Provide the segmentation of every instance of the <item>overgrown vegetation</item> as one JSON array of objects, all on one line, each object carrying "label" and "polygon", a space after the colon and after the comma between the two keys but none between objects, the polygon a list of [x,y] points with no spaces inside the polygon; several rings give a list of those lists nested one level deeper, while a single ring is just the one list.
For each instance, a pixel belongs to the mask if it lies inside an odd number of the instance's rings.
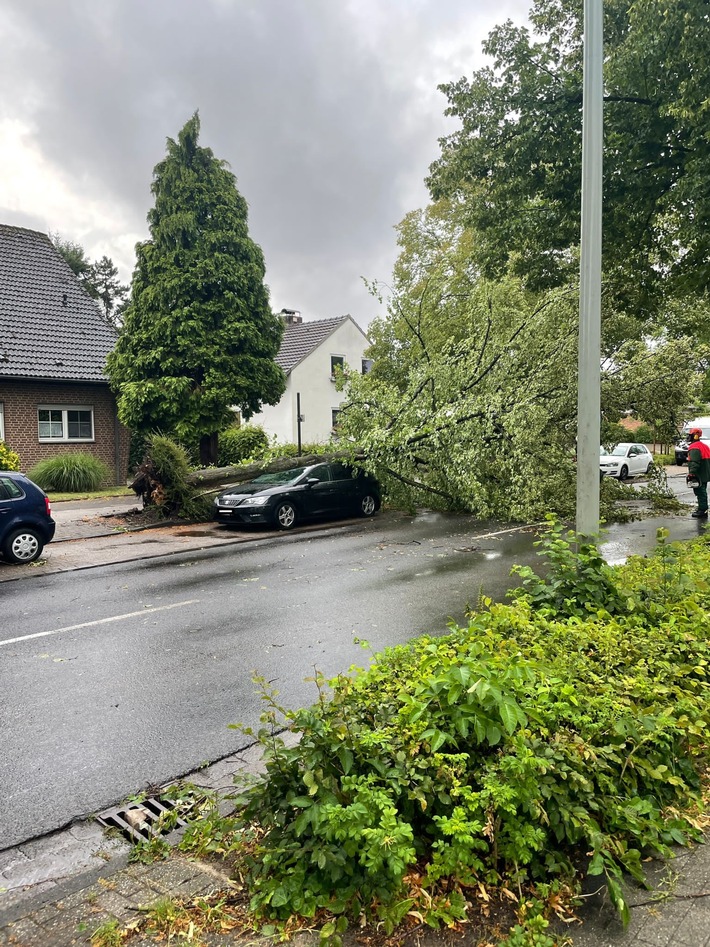
[{"label": "overgrown vegetation", "polygon": [[20,469],[20,459],[18,454],[10,449],[5,443],[4,441],[0,441],[0,470],[19,471]]},{"label": "overgrown vegetation", "polygon": [[[574,537],[553,523],[540,548],[548,564],[547,579],[519,568],[522,584],[504,605],[484,600],[466,627],[453,626],[444,638],[423,637],[378,655],[367,672],[354,671],[328,682],[317,673],[318,702],[296,712],[279,707],[276,694],[260,682],[267,709],[258,738],[264,749],[267,774],[244,792],[238,824],[254,913],[281,924],[293,916],[327,919],[326,935],[338,938],[350,919],[376,919],[389,932],[407,919],[451,926],[502,898],[517,902],[519,917],[507,943],[553,944],[545,932],[552,908],[569,901],[582,875],[601,875],[623,920],[629,919],[620,883],[624,871],[643,883],[643,860],[700,837],[701,775],[707,762],[708,688],[710,681],[710,545],[704,539],[685,546],[660,543],[656,554],[618,568],[606,567],[593,544],[575,545]],[[298,744],[288,748],[277,733],[284,726],[300,736]]]},{"label": "overgrown vegetation", "polygon": [[57,491],[74,493],[98,490],[101,485],[112,482],[112,473],[106,464],[91,454],[79,452],[69,452],[39,461],[29,472],[29,477],[46,491]]},{"label": "overgrown vegetation", "polygon": [[232,426],[220,433],[218,445],[218,466],[233,466],[248,460],[257,460],[264,455],[269,445],[269,439],[263,428],[255,426]]},{"label": "overgrown vegetation", "polygon": [[211,505],[206,498],[198,496],[194,488],[187,480],[191,467],[185,449],[171,439],[159,434],[154,434],[146,439],[146,450],[142,461],[138,466],[132,486],[135,492],[142,497],[145,506],[153,507],[159,514],[166,517],[176,515],[191,519],[207,519],[211,514]]}]

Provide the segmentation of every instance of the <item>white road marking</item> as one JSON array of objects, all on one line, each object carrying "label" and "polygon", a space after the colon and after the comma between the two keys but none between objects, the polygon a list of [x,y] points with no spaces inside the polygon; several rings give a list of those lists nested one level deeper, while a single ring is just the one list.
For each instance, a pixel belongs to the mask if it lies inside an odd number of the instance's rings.
[{"label": "white road marking", "polygon": [[74,631],[135,617],[199,603],[200,600],[189,600],[172,604],[147,608],[138,611],[87,622],[43,632],[36,633],[0,641],[0,646],[53,635],[65,632]]}]

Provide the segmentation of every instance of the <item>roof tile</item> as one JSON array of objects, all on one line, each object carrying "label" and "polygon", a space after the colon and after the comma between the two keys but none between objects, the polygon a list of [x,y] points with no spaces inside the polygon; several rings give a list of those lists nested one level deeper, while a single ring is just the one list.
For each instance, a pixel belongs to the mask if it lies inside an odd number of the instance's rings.
[{"label": "roof tile", "polygon": [[297,365],[313,351],[340,325],[350,318],[348,315],[326,319],[293,324],[289,324],[285,328],[279,352],[276,358],[276,362],[286,374],[290,373]]},{"label": "roof tile", "polygon": [[98,304],[87,294],[70,268],[45,234],[0,223],[0,377],[87,381],[106,381],[104,370],[106,358],[115,345],[117,333],[104,317]]}]

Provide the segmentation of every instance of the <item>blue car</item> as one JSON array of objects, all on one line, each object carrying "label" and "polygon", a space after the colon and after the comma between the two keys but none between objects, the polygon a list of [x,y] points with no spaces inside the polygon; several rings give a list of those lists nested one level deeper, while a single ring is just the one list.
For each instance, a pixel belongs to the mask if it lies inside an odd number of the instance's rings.
[{"label": "blue car", "polygon": [[15,564],[31,563],[39,557],[44,547],[54,536],[56,524],[52,518],[50,502],[44,491],[21,473],[0,470],[0,551],[6,561]]}]

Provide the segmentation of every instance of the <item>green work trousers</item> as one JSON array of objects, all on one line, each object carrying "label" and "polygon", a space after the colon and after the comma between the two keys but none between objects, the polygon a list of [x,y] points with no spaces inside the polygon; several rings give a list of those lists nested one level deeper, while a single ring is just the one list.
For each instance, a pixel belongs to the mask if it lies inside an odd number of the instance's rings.
[{"label": "green work trousers", "polygon": [[707,484],[703,483],[697,487],[693,487],[693,491],[696,497],[698,505],[698,510],[701,512],[708,512],[708,503]]}]

